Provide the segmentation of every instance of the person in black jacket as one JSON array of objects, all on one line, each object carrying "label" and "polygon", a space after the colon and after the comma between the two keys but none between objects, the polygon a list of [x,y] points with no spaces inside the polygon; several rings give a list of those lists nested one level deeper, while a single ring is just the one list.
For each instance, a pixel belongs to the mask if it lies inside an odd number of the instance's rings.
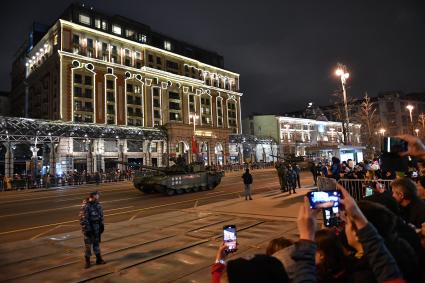
[{"label": "person in black jacket", "polygon": [[253,181],[252,175],[249,173],[249,169],[247,168],[242,176],[243,182],[244,182],[245,192],[245,200],[252,200],[251,192],[251,188]]},{"label": "person in black jacket", "polygon": [[102,207],[99,202],[99,194],[97,191],[90,193],[89,198],[85,199],[83,202],[79,216],[80,220],[80,223],[84,237],[85,249],[85,268],[89,268],[91,265],[90,260],[91,252],[92,248],[96,256],[96,264],[105,264],[105,262],[102,258],[100,249],[101,235],[104,229],[103,218],[103,211]]},{"label": "person in black jacket", "polygon": [[407,222],[413,224],[416,228],[420,229],[423,222],[425,222],[425,201],[421,200],[418,195],[416,185],[411,179],[405,177],[394,180],[391,185],[392,187],[394,200],[395,199],[401,207],[401,217]]}]

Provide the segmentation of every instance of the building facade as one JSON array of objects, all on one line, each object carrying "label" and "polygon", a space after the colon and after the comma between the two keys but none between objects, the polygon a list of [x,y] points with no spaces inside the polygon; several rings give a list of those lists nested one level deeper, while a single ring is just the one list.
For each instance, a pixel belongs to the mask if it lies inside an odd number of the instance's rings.
[{"label": "building facade", "polygon": [[[188,160],[194,160],[192,153],[192,136],[195,135],[199,150],[198,158],[202,157],[206,164],[226,162],[224,157],[229,151],[229,134],[241,133],[241,94],[239,90],[239,74],[223,69],[223,59],[220,55],[174,39],[151,30],[149,26],[118,16],[111,17],[97,12],[93,9],[79,5],[71,5],[55,23],[47,29],[37,42],[29,42],[13,65],[11,103],[15,106],[12,115],[68,122],[107,125],[124,127],[157,128],[167,131],[166,144],[162,150],[167,158],[184,154]],[[165,164],[159,160],[156,165],[160,166]],[[130,157],[124,156],[124,162]],[[147,165],[153,162],[143,161]],[[122,141],[126,149],[126,141]]]},{"label": "building facade", "polygon": [[351,123],[349,127],[350,141],[350,145],[343,145],[343,139],[342,126],[341,122],[328,121],[324,116],[319,116],[318,119],[311,119],[285,116],[267,115],[255,115],[244,119],[244,129],[247,134],[252,134],[258,136],[264,136],[277,137],[279,148],[279,154],[281,157],[289,155],[292,156],[306,156],[313,158],[329,159],[333,156],[337,156],[343,160],[350,158],[354,160],[362,160],[360,133],[360,125]]},{"label": "building facade", "polygon": [[[419,93],[410,93],[406,94],[400,91],[389,91],[379,93],[378,95],[370,98],[370,100],[376,110],[376,114],[379,122],[376,126],[376,131],[379,136],[380,130],[384,130],[386,135],[393,136],[403,134],[416,134],[417,131],[422,137],[425,133],[425,92]],[[355,118],[361,110],[363,99],[357,99],[350,102],[349,113],[351,119]],[[333,105],[320,107],[328,119],[336,119],[335,115],[337,106]],[[411,118],[409,110],[405,107],[409,105],[413,106]]]}]

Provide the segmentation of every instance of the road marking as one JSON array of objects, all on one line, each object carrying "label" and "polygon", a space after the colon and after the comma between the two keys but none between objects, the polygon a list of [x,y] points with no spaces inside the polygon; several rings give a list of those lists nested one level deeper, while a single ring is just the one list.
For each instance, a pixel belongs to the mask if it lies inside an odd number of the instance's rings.
[{"label": "road marking", "polygon": [[65,225],[59,225],[57,226],[56,226],[46,231],[36,235],[34,237],[30,238],[30,240],[34,240],[39,237],[44,235],[52,231],[56,230],[56,229],[61,227]]},{"label": "road marking", "polygon": [[[188,200],[170,203],[143,208],[120,212],[108,214],[105,214],[105,217],[118,215],[125,214],[133,212],[140,212],[152,209],[164,207],[177,204],[181,204],[191,202],[193,202],[193,199],[189,200]],[[60,225],[74,223],[80,221],[78,220],[71,220],[69,221],[62,222],[56,223],[43,225],[25,228],[14,230],[2,232],[0,232],[0,236],[9,234],[38,229]],[[224,194],[199,198],[197,200],[201,200],[213,198],[219,196],[223,196],[227,195],[238,194],[238,192],[230,192]],[[253,191],[270,187],[269,184],[268,186],[255,188]],[[132,216],[135,217],[136,215]]]},{"label": "road marking", "polygon": [[104,212],[111,211],[120,210],[128,208],[131,208],[135,206],[128,206],[126,207],[116,208],[112,209],[104,210]]},{"label": "road marking", "polygon": [[[62,189],[58,190],[46,191],[46,193],[57,192],[61,193],[66,192],[71,192],[65,195],[59,194],[39,197],[37,198],[22,198],[22,195],[29,196],[29,194],[42,193],[40,192],[25,192],[20,194],[16,194],[8,196],[10,200],[6,201],[0,201],[0,204],[27,201],[54,198],[61,198],[69,196],[76,196],[78,195],[83,196],[94,190],[92,188],[84,186],[77,188],[70,188]],[[134,188],[122,189],[122,187],[114,189],[114,187],[110,186],[106,186],[106,188],[99,187],[98,191],[102,193],[110,192],[114,192],[121,191],[119,192],[135,190]],[[74,193],[73,193],[75,189],[79,191]]]},{"label": "road marking", "polygon": [[70,206],[57,208],[47,209],[35,211],[31,211],[19,213],[13,214],[4,215],[0,215],[0,218],[3,218],[17,216],[31,214],[33,214],[45,212],[58,210],[70,208],[76,207],[80,207],[82,205],[80,204],[76,205],[74,205]]}]

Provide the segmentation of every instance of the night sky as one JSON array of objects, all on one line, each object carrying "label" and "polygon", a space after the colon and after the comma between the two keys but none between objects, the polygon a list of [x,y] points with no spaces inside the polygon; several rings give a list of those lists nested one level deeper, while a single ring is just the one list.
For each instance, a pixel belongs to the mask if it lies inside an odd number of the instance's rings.
[{"label": "night sky", "polygon": [[[253,113],[281,113],[303,109],[310,100],[322,106],[330,103],[331,96],[339,87],[339,81],[334,75],[334,69],[338,61],[348,66],[350,74],[348,94],[354,97],[362,97],[366,91],[373,97],[380,91],[399,90],[406,92],[425,92],[425,1],[383,1],[341,0],[337,1],[315,0],[231,1],[169,0],[131,1],[122,0],[118,1],[84,1],[98,10],[111,14],[119,14],[149,25],[154,30],[219,53],[224,57],[225,68],[241,74],[242,107],[243,117]],[[14,53],[23,43],[33,21],[52,24],[72,1],[51,0],[47,1],[15,1],[2,2],[0,22],[2,46],[0,56],[0,90],[10,90],[10,71]]]}]

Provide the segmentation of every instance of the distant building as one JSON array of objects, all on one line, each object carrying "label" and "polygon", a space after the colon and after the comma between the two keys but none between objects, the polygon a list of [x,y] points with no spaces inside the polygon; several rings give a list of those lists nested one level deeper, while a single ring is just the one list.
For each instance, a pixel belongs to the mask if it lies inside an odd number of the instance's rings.
[{"label": "distant building", "polygon": [[329,121],[327,119],[320,110],[316,110],[316,119],[313,119],[312,112],[309,118],[303,118],[286,116],[268,115],[253,115],[243,120],[243,125],[244,133],[262,137],[268,136],[277,139],[279,146],[279,154],[285,156],[285,155],[306,156],[313,158],[318,158],[329,159],[333,156],[339,156],[343,161],[350,158],[354,160],[363,160],[360,136],[360,125],[351,123],[349,128],[350,136],[350,145],[343,145],[342,126],[341,122]]},{"label": "distant building", "polygon": [[0,116],[8,116],[10,112],[10,111],[9,92],[0,91]]},{"label": "distant building", "polygon": [[[419,121],[419,114],[425,114],[425,92],[417,93],[411,93],[405,94],[400,91],[388,91],[379,93],[377,97],[371,97],[371,102],[375,105],[380,124],[376,127],[384,129],[386,135],[412,134],[412,129],[424,130],[423,126]],[[328,119],[333,120],[337,120],[336,116],[338,105],[329,105],[320,107]],[[353,119],[360,111],[363,99],[357,99],[350,102],[350,111],[349,116]],[[405,107],[409,105],[413,106],[412,116],[413,126],[410,120],[410,115],[409,110]]]}]

